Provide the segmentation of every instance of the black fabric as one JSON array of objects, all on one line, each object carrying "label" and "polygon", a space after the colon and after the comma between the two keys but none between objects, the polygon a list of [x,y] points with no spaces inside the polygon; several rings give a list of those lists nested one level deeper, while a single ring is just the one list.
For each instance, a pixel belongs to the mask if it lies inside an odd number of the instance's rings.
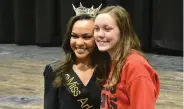
[{"label": "black fabric", "polygon": [[183,54],[179,51],[183,51],[182,43],[183,45],[182,31],[183,27],[182,26],[183,23],[182,18],[183,20],[182,13],[183,1],[181,0],[173,1],[175,0],[119,0],[104,0],[106,1],[106,5],[116,5],[118,4],[124,7],[129,13],[131,17],[131,19],[133,23],[134,28],[141,42],[142,48],[144,51],[151,52],[159,52],[174,55],[181,55]]},{"label": "black fabric", "polygon": [[182,14],[183,0],[62,0],[4,0],[0,0],[0,43],[14,43],[24,45],[31,44],[35,44],[41,46],[60,46],[64,37],[66,30],[66,25],[70,17],[74,16],[75,14],[72,8],[72,3],[78,6],[80,1],[86,7],[91,7],[93,4],[95,8],[102,3],[103,7],[109,5],[120,5],[124,7],[130,14],[135,30],[138,35],[142,45],[143,50],[147,51],[151,51],[154,49],[165,49],[170,50],[183,51],[182,42],[183,44],[182,30],[183,18]]},{"label": "black fabric", "polygon": [[[52,85],[53,80],[55,76],[54,72],[53,71],[53,65],[48,65],[45,67],[44,74],[44,109],[81,109],[81,103],[78,101],[76,101],[80,98],[84,98],[88,97],[90,99],[88,103],[93,105],[93,107],[89,109],[99,109],[100,107],[100,95],[101,91],[99,83],[97,85],[96,80],[95,73],[99,73],[95,71],[88,84],[85,86],[82,85],[81,81],[78,80],[78,82],[80,86],[81,94],[75,98],[69,89],[64,85],[58,88],[54,88]],[[75,73],[73,71],[73,76],[74,74],[76,78],[75,80],[79,79]]]},{"label": "black fabric", "polygon": [[15,27],[14,36],[15,43],[22,44],[34,44],[34,39],[36,38],[32,36],[35,36],[35,27],[34,10],[34,0],[15,0],[13,1],[14,5],[13,3],[14,20],[15,21],[14,23]]},{"label": "black fabric", "polygon": [[59,45],[61,43],[60,28],[61,23],[60,22],[60,6],[61,8],[60,0],[35,0],[35,14],[36,26],[35,30],[36,32],[35,37],[36,35],[35,42],[38,45],[42,45],[44,46],[49,45],[47,46],[55,45]]},{"label": "black fabric", "polygon": [[142,49],[145,50],[149,50],[151,47],[151,39],[152,35],[151,37],[152,21],[152,17],[151,13],[152,9],[151,6],[152,8],[152,0],[134,0],[133,5],[132,19],[134,27],[135,30],[141,42]]},{"label": "black fabric", "polygon": [[134,28],[134,29],[137,34],[139,38],[141,43],[142,49],[146,51],[150,50],[151,46],[151,39],[152,35],[151,37],[152,31],[152,1],[154,0],[123,0],[119,3],[129,12]]},{"label": "black fabric", "polygon": [[13,43],[14,41],[14,26],[13,11],[13,5],[12,0],[0,0],[0,43]]},{"label": "black fabric", "polygon": [[121,0],[104,0],[105,6],[110,6],[117,5],[121,5]]},{"label": "black fabric", "polygon": [[182,46],[183,42],[182,38],[183,30],[183,14],[182,16],[183,10],[183,1],[181,0],[154,0],[153,3],[153,15],[154,17],[153,22],[152,43],[152,47],[157,48],[163,48],[173,50],[177,50],[181,51],[183,50]]},{"label": "black fabric", "polygon": [[58,95],[59,88],[54,88],[52,84],[53,80],[55,76],[55,73],[54,75],[53,70],[51,66],[49,65],[48,64],[45,68],[43,75],[44,75],[44,109],[59,109],[59,104],[58,106],[59,102]]}]

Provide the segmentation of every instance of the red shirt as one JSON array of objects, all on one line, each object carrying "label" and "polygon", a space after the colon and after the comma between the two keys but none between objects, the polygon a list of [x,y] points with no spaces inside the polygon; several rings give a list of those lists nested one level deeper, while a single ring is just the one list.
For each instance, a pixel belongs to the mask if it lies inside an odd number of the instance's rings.
[{"label": "red shirt", "polygon": [[[145,58],[136,52],[134,50],[127,58],[127,59],[122,69],[120,82],[117,84],[115,88],[111,89],[103,87],[101,97],[101,109],[155,109],[155,105],[160,89],[160,82],[158,76],[156,72],[149,64]],[[112,75],[111,72],[110,75]],[[108,82],[109,81],[105,82],[108,83]]]}]

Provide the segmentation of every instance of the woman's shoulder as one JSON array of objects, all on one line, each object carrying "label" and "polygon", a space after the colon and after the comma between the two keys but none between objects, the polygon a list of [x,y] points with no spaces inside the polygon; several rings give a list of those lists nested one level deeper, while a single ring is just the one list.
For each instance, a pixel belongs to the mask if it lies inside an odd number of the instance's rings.
[{"label": "woman's shoulder", "polygon": [[54,72],[60,65],[60,62],[62,61],[59,60],[57,61],[56,61],[50,64],[50,68],[51,66]]},{"label": "woman's shoulder", "polygon": [[125,63],[123,69],[122,67],[122,72],[125,72],[123,73],[122,73],[124,77],[128,78],[132,78],[130,80],[134,79],[138,77],[142,76],[146,77],[150,79],[154,76],[158,74],[157,73],[153,67],[151,66],[146,58],[138,52],[134,52],[130,54],[127,59]]},{"label": "woman's shoulder", "polygon": [[132,64],[136,65],[145,64],[149,64],[149,63],[147,59],[143,54],[143,53],[140,52],[135,50],[132,50],[128,57],[127,58],[125,62],[125,64]]},{"label": "woman's shoulder", "polygon": [[45,66],[43,74],[45,78],[46,77],[49,75],[53,75],[54,72],[58,66],[60,61],[55,61],[55,62],[48,64]]}]

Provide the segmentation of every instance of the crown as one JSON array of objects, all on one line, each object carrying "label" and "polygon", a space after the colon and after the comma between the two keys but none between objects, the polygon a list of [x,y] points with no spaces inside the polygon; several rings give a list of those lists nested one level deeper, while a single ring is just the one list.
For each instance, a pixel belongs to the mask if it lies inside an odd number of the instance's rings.
[{"label": "crown", "polygon": [[83,6],[82,5],[80,1],[80,6],[78,8],[74,8],[76,7],[72,4],[74,10],[77,16],[78,15],[83,14],[87,14],[93,17],[96,15],[96,14],[100,9],[102,5],[101,3],[100,6],[98,8],[94,9],[93,4],[91,8],[87,8]]}]

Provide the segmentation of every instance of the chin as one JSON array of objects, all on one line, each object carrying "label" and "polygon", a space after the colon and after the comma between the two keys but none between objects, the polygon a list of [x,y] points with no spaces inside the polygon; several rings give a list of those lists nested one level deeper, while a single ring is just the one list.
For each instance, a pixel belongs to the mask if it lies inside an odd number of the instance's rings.
[{"label": "chin", "polygon": [[89,56],[83,55],[76,55],[76,58],[80,59],[84,59],[88,57]]},{"label": "chin", "polygon": [[109,49],[103,48],[99,48],[101,47],[97,48],[100,50],[98,51],[105,52]]}]

